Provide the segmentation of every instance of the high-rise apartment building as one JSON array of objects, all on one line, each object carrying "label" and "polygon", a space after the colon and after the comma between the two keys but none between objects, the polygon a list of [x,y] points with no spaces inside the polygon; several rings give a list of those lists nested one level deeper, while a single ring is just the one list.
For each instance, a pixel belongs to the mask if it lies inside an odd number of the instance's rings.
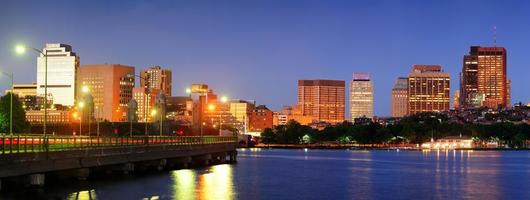
[{"label": "high-rise apartment building", "polygon": [[[92,96],[94,105],[94,111],[93,115],[96,119],[105,120],[112,122],[119,122],[127,120],[127,106],[133,95],[135,67],[117,64],[98,64],[96,65],[82,65],[78,70],[78,78],[77,83],[78,98],[81,98],[88,93]],[[83,91],[83,88],[87,88],[89,91]]]},{"label": "high-rise apartment building", "polygon": [[491,108],[504,107],[509,107],[509,85],[507,77],[507,66],[506,62],[507,54],[506,49],[502,47],[489,47],[471,46],[470,51],[468,55],[464,55],[461,76],[460,96],[461,106],[468,108],[484,106]]},{"label": "high-rise apartment building", "polygon": [[298,105],[300,105],[302,110],[302,114],[312,116],[315,120],[334,124],[343,122],[345,118],[345,81],[339,80],[298,80]]},{"label": "high-rise apartment building", "polygon": [[442,67],[438,65],[414,65],[411,73],[409,73],[408,82],[409,89],[408,90],[408,114],[414,114],[422,112],[439,112],[448,111],[450,108],[450,75],[442,71]]},{"label": "high-rise apartment building", "polygon": [[392,117],[403,117],[407,115],[408,113],[408,78],[404,77],[399,77],[396,81],[392,90]]},{"label": "high-rise apartment building", "polygon": [[140,80],[140,84],[143,88],[147,86],[147,88],[156,90],[161,92],[166,96],[172,96],[172,74],[171,70],[167,69],[163,69],[159,66],[153,66],[148,68],[141,71],[140,76],[142,77]]},{"label": "high-rise apartment building", "polygon": [[41,96],[45,96],[45,62],[47,62],[47,87],[48,97],[52,99],[54,104],[59,104],[67,106],[73,106],[75,102],[76,92],[76,83],[77,71],[80,61],[79,57],[72,51],[72,47],[70,45],[62,44],[46,44],[46,47],[41,51],[48,56],[40,55],[37,60],[37,95]]},{"label": "high-rise apartment building", "polygon": [[365,117],[366,118],[373,118],[374,108],[374,100],[373,85],[369,75],[365,73],[354,73],[353,78],[350,85],[350,107],[351,121],[353,121],[357,118]]}]

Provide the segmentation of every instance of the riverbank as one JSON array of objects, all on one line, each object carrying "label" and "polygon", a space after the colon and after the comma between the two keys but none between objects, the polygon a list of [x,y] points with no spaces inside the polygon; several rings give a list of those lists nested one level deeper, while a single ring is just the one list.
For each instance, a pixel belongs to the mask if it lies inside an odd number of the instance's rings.
[{"label": "riverbank", "polygon": [[[418,151],[427,150],[427,151],[432,150],[438,150],[436,149],[424,149],[415,145],[405,145],[393,146],[376,144],[372,145],[352,144],[257,144],[252,148],[263,148],[286,149],[346,149],[371,150],[369,149],[378,150],[414,150]],[[530,150],[529,148],[469,148],[460,148],[456,149],[449,149],[452,150],[466,150],[487,151],[511,151],[526,150]]]}]

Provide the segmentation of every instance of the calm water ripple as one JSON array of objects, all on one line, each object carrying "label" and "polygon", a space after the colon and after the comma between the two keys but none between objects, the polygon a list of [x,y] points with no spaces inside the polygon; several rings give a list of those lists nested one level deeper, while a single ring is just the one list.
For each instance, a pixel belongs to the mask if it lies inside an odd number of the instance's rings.
[{"label": "calm water ripple", "polygon": [[[149,175],[116,177],[69,184],[53,184],[34,194],[44,198],[77,199],[175,199],[181,200],[204,199],[226,200],[237,199],[530,199],[530,151],[385,151],[320,150],[248,149],[239,151],[238,163],[219,165],[198,169],[184,169]],[[0,196],[6,198],[21,198],[25,194],[13,193]]]}]

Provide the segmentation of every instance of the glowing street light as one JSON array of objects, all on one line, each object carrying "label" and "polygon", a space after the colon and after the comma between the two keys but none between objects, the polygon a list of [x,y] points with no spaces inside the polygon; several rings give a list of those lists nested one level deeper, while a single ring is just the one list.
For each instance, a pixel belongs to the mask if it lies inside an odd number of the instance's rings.
[{"label": "glowing street light", "polygon": [[15,52],[18,54],[23,54],[27,51],[26,50],[25,46],[21,45],[17,45],[15,48]]},{"label": "glowing street light", "polygon": [[150,111],[152,112],[150,113],[152,117],[156,116],[157,112],[158,111],[154,109]]},{"label": "glowing street light", "polygon": [[[43,56],[45,60],[45,67],[44,90],[44,112],[43,131],[43,135],[46,136],[47,132],[46,133],[47,123],[47,117],[48,111],[47,113],[48,107],[48,86],[47,81],[48,77],[47,68],[48,70],[47,64],[48,64],[47,60],[48,54],[47,56],[47,51],[42,51],[38,49],[32,47],[29,49],[33,50]],[[15,48],[15,52],[18,54],[25,54],[27,47],[23,45],[16,45]]]},{"label": "glowing street light", "polygon": [[192,92],[191,88],[186,88],[186,90],[185,90],[187,94],[191,94]]},{"label": "glowing street light", "polygon": [[82,92],[85,93],[89,93],[90,91],[89,87],[85,85],[86,86],[82,86]]},{"label": "glowing street light", "polygon": [[84,109],[85,103],[86,102],[81,101],[79,102],[78,103],[78,111],[80,112],[79,116],[80,114],[79,121],[79,136],[82,136],[82,112],[81,114],[83,107]]},{"label": "glowing street light", "polygon": [[222,96],[220,100],[222,104],[223,103],[225,103],[229,100],[228,99],[226,96]]},{"label": "glowing street light", "polygon": [[217,107],[213,104],[208,104],[208,110],[210,111],[214,111],[216,108]]}]

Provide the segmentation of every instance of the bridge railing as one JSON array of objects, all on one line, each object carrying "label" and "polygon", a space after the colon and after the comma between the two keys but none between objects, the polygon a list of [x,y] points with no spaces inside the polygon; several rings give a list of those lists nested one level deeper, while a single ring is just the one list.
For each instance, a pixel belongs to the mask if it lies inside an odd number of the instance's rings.
[{"label": "bridge railing", "polygon": [[99,137],[77,136],[50,136],[28,135],[0,135],[0,154],[26,153],[37,152],[62,151],[85,149],[110,148],[116,147],[139,146],[173,145],[197,145],[208,144],[235,143],[238,137],[232,136],[149,136],[117,137]]}]

